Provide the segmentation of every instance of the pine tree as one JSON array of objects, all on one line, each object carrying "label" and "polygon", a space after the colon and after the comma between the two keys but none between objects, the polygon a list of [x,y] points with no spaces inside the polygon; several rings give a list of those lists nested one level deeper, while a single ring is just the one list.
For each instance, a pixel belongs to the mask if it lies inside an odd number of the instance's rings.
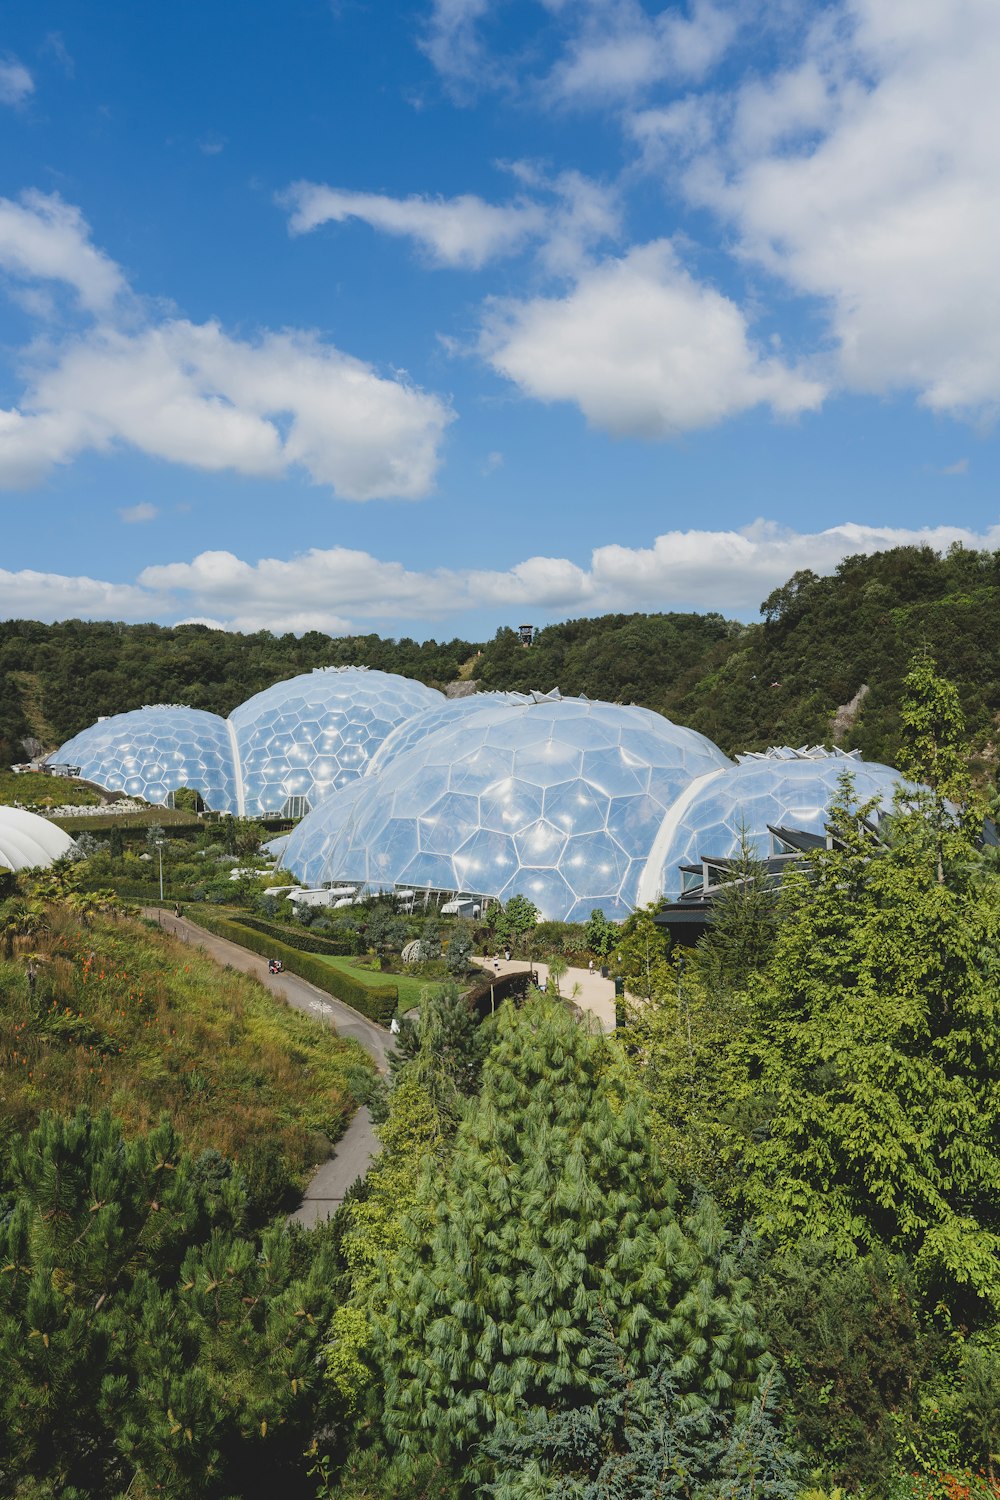
[{"label": "pine tree", "polygon": [[663,1364],[683,1401],[719,1403],[749,1389],[759,1345],[745,1282],[738,1275],[713,1206],[705,1202],[682,1223],[674,1189],[663,1183],[645,1112],[612,1041],[584,1030],[555,1002],[536,996],[519,1012],[506,1006],[498,1017],[497,1040],[484,1068],[482,1092],[459,1127],[444,1186],[427,1176],[393,1272],[380,1350],[385,1373],[385,1427],[391,1442],[412,1453],[460,1454],[518,1410],[585,1399],[595,1388],[593,1325],[601,1320],[641,1373]]},{"label": "pine tree", "polygon": [[10,1168],[12,1207],[0,1230],[0,1492],[51,1494],[101,1500],[129,1489],[189,1500],[215,1500],[240,1492],[250,1471],[286,1494],[302,1471],[301,1454],[324,1416],[315,1372],[320,1341],[332,1310],[333,1265],[321,1239],[306,1249],[281,1227],[256,1240],[236,1235],[244,1211],[236,1178],[184,1154],[169,1123],[145,1136],[127,1140],[111,1116],[80,1113],[69,1122],[46,1116],[26,1141],[14,1143]]}]

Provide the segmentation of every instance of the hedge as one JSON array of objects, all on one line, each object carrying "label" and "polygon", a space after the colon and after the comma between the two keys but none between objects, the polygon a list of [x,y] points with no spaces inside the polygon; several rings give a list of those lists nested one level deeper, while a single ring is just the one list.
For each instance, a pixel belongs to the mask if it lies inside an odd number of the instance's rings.
[{"label": "hedge", "polygon": [[322,937],[302,928],[292,928],[286,925],[242,914],[236,919],[242,925],[269,936],[289,946],[304,952],[323,953],[332,956],[351,956],[356,950],[347,942]]},{"label": "hedge", "polygon": [[241,923],[221,917],[200,905],[186,911],[188,918],[208,931],[268,958],[278,958],[287,970],[307,980],[369,1018],[384,1025],[398,1009],[398,991],[396,986],[388,984],[368,985],[305,952],[298,951],[284,943],[252,930]]}]

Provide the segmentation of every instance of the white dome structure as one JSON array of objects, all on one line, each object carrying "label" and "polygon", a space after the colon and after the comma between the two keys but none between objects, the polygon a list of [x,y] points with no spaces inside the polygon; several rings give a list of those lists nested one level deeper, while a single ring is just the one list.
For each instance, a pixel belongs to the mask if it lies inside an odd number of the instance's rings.
[{"label": "white dome structure", "polygon": [[0,869],[14,871],[49,866],[55,861],[72,853],[75,848],[74,840],[53,823],[42,817],[22,809],[0,806]]},{"label": "white dome structure", "polygon": [[290,836],[280,862],[307,883],[344,879],[374,888],[393,886],[471,892],[505,899],[516,892],[528,895],[546,918],[584,920],[598,906],[610,917],[624,917],[631,910],[650,847],[669,807],[696,776],[732,765],[707,738],[645,709],[577,699],[512,695],[481,705],[423,737],[383,765],[372,763],[371,772],[309,815]]},{"label": "white dome structure", "polygon": [[876,801],[881,812],[888,811],[902,779],[896,770],[880,763],[862,761],[856,752],[810,747],[794,748],[784,746],[737,757],[738,763],[696,778],[669,809],[657,833],[638,888],[638,904],[646,904],[663,896],[675,900],[683,891],[682,867],[700,862],[703,856],[734,857],[739,853],[744,839],[754,854],[764,859],[772,852],[769,828],[784,827],[811,834],[822,834],[843,774],[850,773],[857,802]]},{"label": "white dome structure", "polygon": [[170,805],[175,792],[183,786],[197,791],[211,810],[235,813],[237,801],[232,747],[227,722],[213,713],[177,704],[158,704],[133,710],[98,721],[66,742],[52,759],[60,763],[80,767],[81,776],[110,791],[122,792],[158,805]]},{"label": "white dome structure", "polygon": [[316,670],[276,684],[234,709],[228,720],[236,759],[241,816],[298,816],[323,802],[336,789],[364,774],[371,758],[399,723],[446,701],[443,695],[415,680],[363,667],[329,667]]}]

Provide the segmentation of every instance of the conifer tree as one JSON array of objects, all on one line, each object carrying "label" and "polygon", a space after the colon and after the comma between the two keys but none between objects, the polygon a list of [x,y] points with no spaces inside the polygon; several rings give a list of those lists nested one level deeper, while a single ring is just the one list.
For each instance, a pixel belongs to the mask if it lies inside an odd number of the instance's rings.
[{"label": "conifer tree", "polygon": [[909,836],[928,835],[933,841],[938,884],[944,884],[946,863],[952,866],[968,855],[968,842],[976,837],[982,826],[982,811],[977,808],[968,763],[965,719],[955,684],[937,675],[935,662],[926,651],[915,654],[903,683],[904,692],[900,706],[901,739],[899,768],[917,784],[908,795],[910,806],[921,813],[921,823],[910,820]]},{"label": "conifer tree", "polygon": [[494,1476],[482,1491],[494,1500],[535,1500],[539,1495],[557,1494],[567,1500],[692,1500],[798,1500],[801,1460],[782,1438],[778,1380],[772,1372],[765,1374],[751,1404],[740,1412],[726,1404],[714,1407],[680,1401],[675,1381],[660,1368],[647,1378],[636,1378],[623,1351],[599,1328],[594,1330],[595,1393],[582,1403],[526,1412],[519,1422],[502,1421],[484,1445]]},{"label": "conifer tree", "polygon": [[169,1123],[145,1136],[127,1140],[111,1116],[81,1113],[68,1122],[46,1115],[28,1139],[14,1144],[10,1166],[12,1208],[0,1230],[0,1492],[103,1500],[128,1490],[193,1500],[218,1500],[241,1492],[248,1471],[271,1481],[274,1492],[290,1493],[302,1454],[323,1415],[315,1369],[320,1341],[332,1310],[332,1266],[320,1240],[314,1249],[299,1249],[285,1229],[270,1230],[260,1242],[233,1233],[244,1214],[236,1178],[204,1170],[184,1152]]},{"label": "conifer tree", "polygon": [[663,1182],[645,1111],[612,1040],[585,1031],[559,1004],[535,995],[520,1012],[506,1006],[498,1016],[497,1041],[484,1067],[482,1091],[458,1130],[444,1185],[427,1177],[392,1277],[382,1336],[386,1433],[405,1451],[459,1455],[518,1410],[585,1399],[595,1388],[593,1325],[602,1320],[640,1373],[663,1365],[683,1401],[719,1403],[750,1391],[759,1344],[746,1284],[737,1273],[717,1213],[706,1201],[682,1222],[675,1191]]}]

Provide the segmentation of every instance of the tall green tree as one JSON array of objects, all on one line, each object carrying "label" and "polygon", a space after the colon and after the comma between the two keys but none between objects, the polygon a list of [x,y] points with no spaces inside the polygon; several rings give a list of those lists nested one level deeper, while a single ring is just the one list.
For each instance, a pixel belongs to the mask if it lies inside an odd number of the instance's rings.
[{"label": "tall green tree", "polygon": [[615,951],[615,959],[629,995],[643,999],[660,998],[676,989],[676,972],[670,961],[670,939],[665,929],[657,925],[653,918],[658,907],[656,903],[633,912],[622,925]]},{"label": "tall green tree", "polygon": [[746,1089],[761,1113],[756,1131],[745,1141],[746,1192],[762,1230],[785,1245],[804,1238],[830,1239],[843,1255],[883,1244],[911,1256],[921,1283],[948,1293],[1000,1300],[1000,1096],[1000,892],[994,876],[971,889],[938,881],[938,846],[927,838],[920,809],[898,808],[891,847],[874,840],[846,798],[831,813],[837,846],[813,855],[809,873],[795,878],[791,913],[778,935],[773,964],[756,990],[753,1034],[745,1047],[750,1069]]},{"label": "tall green tree", "polygon": [[[955,684],[938,675],[935,662],[926,651],[915,654],[902,686],[904,690],[900,708],[901,742],[899,767],[918,784],[910,799],[921,814],[926,830],[933,838],[938,883],[945,882],[945,862],[963,858],[968,837],[975,834],[977,813],[969,769],[965,718]],[[955,812],[965,815],[963,827]]]},{"label": "tall green tree", "polygon": [[716,1402],[750,1391],[760,1345],[745,1283],[738,1273],[718,1216],[707,1202],[683,1219],[673,1188],[664,1182],[642,1102],[612,1040],[585,1031],[559,1004],[536,995],[519,1012],[504,1006],[497,1020],[497,1040],[484,1067],[482,1092],[459,1127],[443,1185],[428,1176],[417,1199],[427,1230],[417,1226],[395,1261],[382,1337],[386,1433],[406,1453],[430,1450],[456,1463],[498,1422],[523,1410],[586,1399],[595,1389],[593,1326],[602,1320],[639,1372],[665,1365],[681,1397]]}]

